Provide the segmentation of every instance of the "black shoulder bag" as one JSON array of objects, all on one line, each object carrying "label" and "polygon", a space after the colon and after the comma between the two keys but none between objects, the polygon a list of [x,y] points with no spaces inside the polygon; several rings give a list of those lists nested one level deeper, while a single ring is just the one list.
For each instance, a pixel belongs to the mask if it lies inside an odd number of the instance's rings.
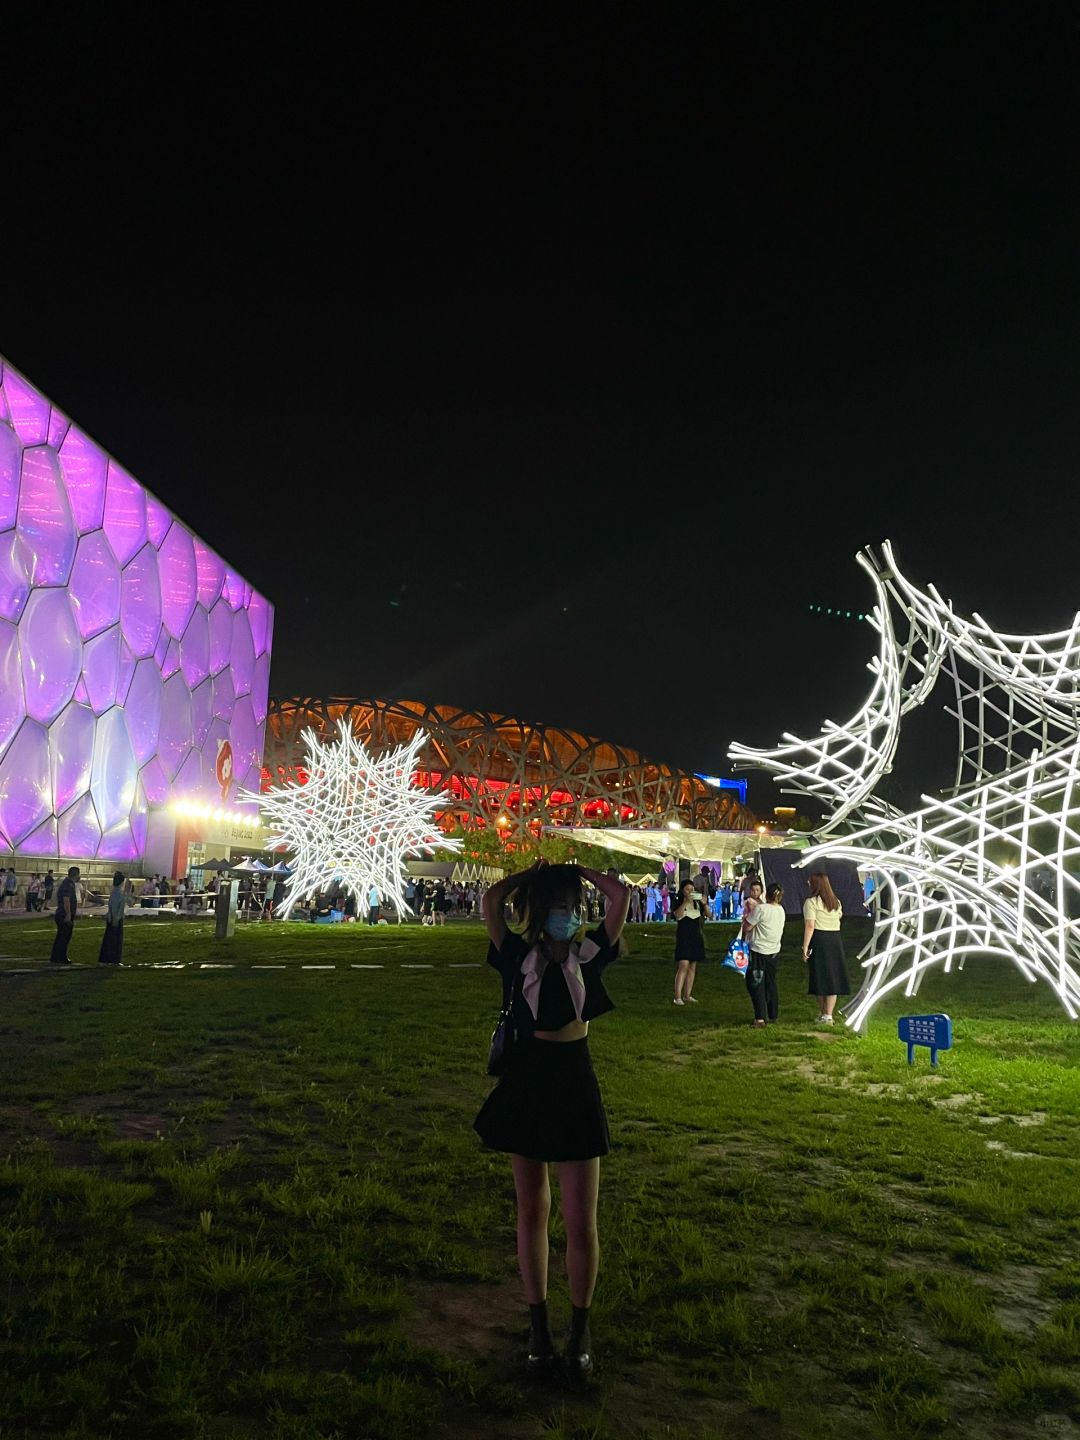
[{"label": "black shoulder bag", "polygon": [[491,1076],[501,1076],[506,1070],[510,1053],[516,1041],[516,1034],[512,1018],[513,994],[511,1000],[501,1011],[491,1037],[487,1065],[487,1074]]}]

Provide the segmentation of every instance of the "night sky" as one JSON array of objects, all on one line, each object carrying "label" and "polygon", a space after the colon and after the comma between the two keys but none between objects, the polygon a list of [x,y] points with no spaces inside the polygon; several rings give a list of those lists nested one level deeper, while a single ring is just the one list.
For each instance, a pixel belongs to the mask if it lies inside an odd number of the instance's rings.
[{"label": "night sky", "polygon": [[[224,6],[163,24],[161,7],[88,7],[61,22],[29,7],[5,22],[0,350],[276,603],[272,694],[390,695],[502,710],[583,729],[696,769],[723,769],[730,738],[761,744],[857,705],[874,639],[867,627],[810,613],[813,602],[857,612],[870,598],[853,552],[889,535],[907,571],[1005,628],[1058,629],[1077,609],[1080,445],[1080,12],[1075,4],[821,5],[754,3],[398,6],[325,13]],[[942,744],[931,719],[917,728],[903,762],[927,789]]]}]

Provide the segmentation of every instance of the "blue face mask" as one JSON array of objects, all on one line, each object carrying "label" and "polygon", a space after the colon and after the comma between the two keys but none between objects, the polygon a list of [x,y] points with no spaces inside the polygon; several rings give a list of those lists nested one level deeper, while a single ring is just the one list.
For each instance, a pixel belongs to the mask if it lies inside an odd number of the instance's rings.
[{"label": "blue face mask", "polygon": [[580,915],[575,911],[560,907],[549,911],[544,927],[546,932],[551,939],[559,941],[568,941],[576,934],[582,923]]}]

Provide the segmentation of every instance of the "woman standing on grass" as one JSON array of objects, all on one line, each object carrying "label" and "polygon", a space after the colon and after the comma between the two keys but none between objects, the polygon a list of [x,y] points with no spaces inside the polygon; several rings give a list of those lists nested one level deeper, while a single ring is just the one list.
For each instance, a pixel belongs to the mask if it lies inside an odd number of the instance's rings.
[{"label": "woman standing on grass", "polygon": [[819,1013],[815,1023],[828,1026],[834,1023],[833,1012],[838,995],[848,995],[850,991],[840,927],[843,907],[832,889],[828,874],[822,871],[809,874],[810,896],[803,905],[804,927],[802,958],[809,966],[809,993],[817,998]]},{"label": "woman standing on grass", "polygon": [[98,959],[101,964],[122,965],[124,912],[127,898],[124,873],[119,871],[114,873],[113,884],[108,901],[105,930],[103,935]]},{"label": "woman standing on grass", "polygon": [[687,881],[681,886],[672,916],[677,923],[675,942],[675,959],[676,963],[674,1005],[681,1006],[687,1003],[698,1003],[692,994],[697,964],[705,959],[703,903],[695,892],[693,881]]},{"label": "woman standing on grass", "polygon": [[786,916],[782,903],[782,887],[775,884],[769,887],[764,903],[757,904],[744,920],[744,931],[750,940],[751,954],[746,976],[747,987],[755,1013],[754,1025],[763,1029],[767,1023],[775,1023],[778,1017],[777,961],[782,942]]},{"label": "woman standing on grass", "polygon": [[[516,1039],[509,1052],[505,1071],[480,1110],[474,1128],[488,1147],[511,1155],[517,1202],[517,1255],[530,1317],[529,1373],[552,1375],[556,1362],[547,1308],[550,1194],[548,1163],[557,1167],[566,1237],[566,1264],[573,1313],[564,1357],[572,1375],[586,1378],[593,1369],[589,1314],[600,1259],[596,1221],[600,1160],[610,1146],[606,1116],[588,1050],[588,1021],[614,1008],[603,984],[603,971],[615,959],[628,908],[629,890],[620,881],[577,865],[549,866],[540,859],[528,870],[507,877],[485,892],[482,910],[490,941],[487,960],[503,977],[503,1007],[511,1006]],[[606,898],[606,915],[599,927],[585,932],[582,880],[590,881]],[[512,894],[516,930],[507,928],[503,907]]]}]

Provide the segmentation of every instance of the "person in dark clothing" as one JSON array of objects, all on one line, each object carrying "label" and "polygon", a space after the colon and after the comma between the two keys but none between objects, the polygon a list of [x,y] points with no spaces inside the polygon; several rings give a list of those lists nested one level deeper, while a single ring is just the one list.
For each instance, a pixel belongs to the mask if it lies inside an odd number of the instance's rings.
[{"label": "person in dark clothing", "polygon": [[105,928],[102,939],[98,960],[100,964],[122,965],[124,912],[126,904],[125,879],[123,872],[114,872],[112,889],[109,897]]},{"label": "person in dark clothing", "polygon": [[692,994],[697,964],[705,959],[704,930],[705,903],[695,889],[694,882],[688,880],[682,884],[676,904],[672,914],[677,923],[675,942],[675,959],[676,963],[674,1004],[679,1006],[699,1003]]},{"label": "person in dark clothing", "polygon": [[53,894],[55,886],[55,878],[51,868],[47,870],[42,882],[42,888],[43,902],[45,909],[51,906]]},{"label": "person in dark clothing", "polygon": [[[608,1124],[588,1048],[588,1022],[615,1008],[603,985],[603,970],[616,959],[629,901],[629,888],[596,871],[573,865],[546,866],[542,859],[529,869],[498,882],[484,894],[483,915],[490,941],[487,961],[501,974],[503,1005],[511,1014],[515,1035],[506,1067],[475,1121],[475,1128],[487,1147],[510,1154],[517,1198],[517,1253],[530,1322],[528,1373],[541,1377],[555,1373],[556,1360],[547,1307],[550,1193],[549,1162],[557,1166],[566,1236],[566,1263],[573,1314],[564,1359],[572,1377],[586,1378],[593,1370],[589,1315],[599,1260],[596,1217],[601,1157],[609,1152]],[[603,893],[607,903],[604,921],[592,931],[584,930],[584,879]],[[508,927],[503,905],[513,895],[514,929]]]},{"label": "person in dark clothing", "polygon": [[50,963],[69,964],[68,947],[72,937],[77,912],[78,898],[77,884],[81,873],[78,866],[69,867],[66,878],[61,882],[57,892],[57,908],[54,916],[57,932],[52,948]]}]

